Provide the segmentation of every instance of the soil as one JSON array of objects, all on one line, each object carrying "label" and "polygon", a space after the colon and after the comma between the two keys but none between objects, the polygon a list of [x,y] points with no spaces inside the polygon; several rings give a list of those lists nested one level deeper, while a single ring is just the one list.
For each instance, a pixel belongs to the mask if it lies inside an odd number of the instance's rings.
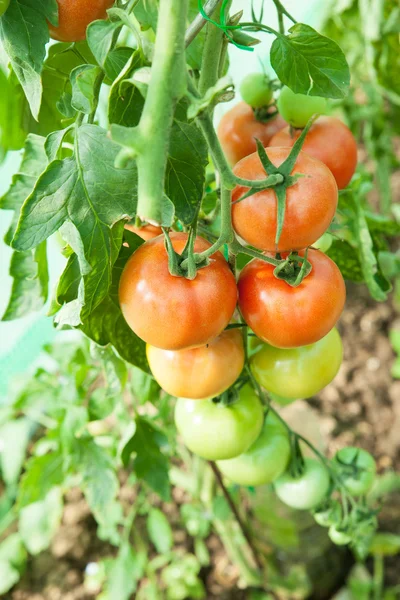
[{"label": "soil", "polygon": [[[380,471],[400,470],[400,382],[391,378],[391,367],[394,356],[388,337],[389,330],[396,326],[400,327],[400,317],[391,303],[378,304],[370,298],[364,286],[349,285],[348,290],[348,299],[339,327],[344,343],[344,363],[334,382],[322,391],[319,396],[308,401],[309,406],[318,414],[323,440],[329,456],[342,446],[355,444],[367,449],[375,456]],[[67,494],[62,526],[56,536],[49,551],[31,559],[25,575],[19,584],[5,597],[9,600],[88,600],[94,598],[96,594],[89,594],[83,584],[83,576],[87,564],[116,553],[114,548],[96,537],[96,525],[80,492],[74,489]],[[212,533],[207,542],[213,566],[202,573],[207,588],[207,598],[223,600],[243,600],[247,595],[237,587],[238,575],[237,569],[230,563],[218,538]],[[400,498],[392,494],[380,515],[380,529],[400,534]],[[400,584],[400,559],[387,561],[386,576],[388,584]],[[178,504],[182,502],[183,492],[177,489],[174,495],[177,504],[169,504],[168,515],[171,523],[178,522]],[[177,543],[190,549],[191,539],[178,528],[175,532]]]}]

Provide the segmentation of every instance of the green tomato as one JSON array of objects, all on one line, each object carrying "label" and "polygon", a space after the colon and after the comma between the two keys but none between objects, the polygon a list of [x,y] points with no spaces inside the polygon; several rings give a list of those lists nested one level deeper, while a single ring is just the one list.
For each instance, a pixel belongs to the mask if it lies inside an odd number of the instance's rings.
[{"label": "green tomato", "polygon": [[333,464],[344,485],[349,493],[355,496],[365,495],[370,489],[374,481],[376,472],[376,464],[374,458],[367,451],[360,448],[352,447],[345,447],[337,452],[333,460]]},{"label": "green tomato", "polygon": [[262,428],[264,418],[263,409],[258,397],[250,386],[246,385],[240,390],[238,400],[227,406],[213,399],[207,400],[178,399],[175,408],[175,420],[176,426],[181,435],[186,446],[194,453],[208,460],[222,460],[234,458],[246,451],[257,438]]},{"label": "green tomato", "polygon": [[342,511],[340,503],[336,500],[329,500],[326,504],[316,508],[316,509],[313,515],[316,523],[323,527],[328,527],[332,525],[335,525],[341,521],[342,515]]},{"label": "green tomato", "polygon": [[325,232],[316,242],[314,242],[312,246],[316,248],[325,253],[328,251],[332,244],[333,240],[333,236],[329,233]]},{"label": "green tomato", "polygon": [[295,128],[301,128],[305,127],[309,119],[315,114],[325,114],[327,107],[327,102],[325,98],[294,93],[291,89],[286,86],[284,86],[281,91],[277,103],[277,105],[279,112],[285,121]]},{"label": "green tomato", "polygon": [[10,2],[10,0],[0,0],[0,17],[5,13],[9,6]]},{"label": "green tomato", "polygon": [[282,502],[291,507],[296,509],[309,510],[314,508],[320,504],[327,494],[330,486],[330,479],[329,474],[326,468],[320,461],[313,459],[305,458],[304,471],[299,477],[293,477],[288,471],[284,474],[276,481],[274,485],[276,493]]},{"label": "green tomato", "polygon": [[246,452],[235,458],[228,460],[218,461],[218,465],[222,473],[233,482],[240,485],[251,486],[255,486],[270,483],[275,480],[286,470],[290,457],[291,449],[288,434],[285,427],[274,413],[271,410],[266,417],[262,431],[257,439]]},{"label": "green tomato", "polygon": [[346,545],[350,543],[352,539],[350,535],[345,531],[338,528],[334,525],[331,525],[328,532],[329,537],[334,544],[339,545]]},{"label": "green tomato", "polygon": [[265,75],[261,73],[253,73],[246,76],[242,81],[240,87],[240,92],[243,99],[247,104],[254,108],[260,108],[269,105],[272,98],[273,93],[269,83],[269,78]]},{"label": "green tomato", "polygon": [[311,397],[319,392],[334,379],[341,365],[343,352],[341,339],[337,329],[332,329],[327,335],[315,343],[307,346],[289,349],[280,349],[266,344],[250,358],[250,366],[253,374],[258,383],[268,391],[288,400]]}]

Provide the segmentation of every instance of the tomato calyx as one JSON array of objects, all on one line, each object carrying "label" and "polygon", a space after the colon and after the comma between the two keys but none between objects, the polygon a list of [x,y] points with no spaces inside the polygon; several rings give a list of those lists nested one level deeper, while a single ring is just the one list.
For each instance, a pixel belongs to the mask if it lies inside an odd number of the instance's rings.
[{"label": "tomato calyx", "polygon": [[192,227],[189,233],[187,242],[184,249],[181,254],[177,253],[174,249],[167,229],[163,228],[166,250],[168,254],[168,268],[171,275],[178,277],[184,277],[192,281],[196,276],[198,270],[209,265],[210,261],[207,257],[200,261],[195,261],[194,250],[194,244],[196,236],[196,228]]},{"label": "tomato calyx", "polygon": [[[284,281],[293,287],[298,287],[306,276],[312,271],[312,264],[307,260],[308,248],[307,248],[304,257],[299,256],[297,252],[291,252],[287,258],[282,260],[280,264],[276,266],[273,272],[275,277]],[[280,257],[279,253],[276,258]]]},{"label": "tomato calyx", "polygon": [[[253,108],[254,118],[258,121],[262,123],[267,123],[275,118],[279,114],[275,104],[270,104],[270,105],[257,108]],[[270,111],[272,106],[275,110]]]}]

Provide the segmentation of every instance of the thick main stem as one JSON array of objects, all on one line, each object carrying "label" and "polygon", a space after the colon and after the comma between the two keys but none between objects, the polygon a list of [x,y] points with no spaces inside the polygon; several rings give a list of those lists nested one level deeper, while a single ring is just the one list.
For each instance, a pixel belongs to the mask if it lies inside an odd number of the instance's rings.
[{"label": "thick main stem", "polygon": [[140,218],[149,222],[162,223],[162,200],[164,192],[164,181],[170,133],[172,125],[175,106],[178,99],[184,95],[186,87],[185,34],[188,0],[160,0],[156,41],[150,80],[143,112],[137,130],[138,137],[137,152],[138,182],[138,200],[137,213]]}]

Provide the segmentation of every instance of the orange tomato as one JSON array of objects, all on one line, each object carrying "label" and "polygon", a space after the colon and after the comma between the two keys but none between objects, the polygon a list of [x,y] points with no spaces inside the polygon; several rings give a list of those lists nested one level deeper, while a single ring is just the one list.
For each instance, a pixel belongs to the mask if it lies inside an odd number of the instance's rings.
[{"label": "orange tomato", "polygon": [[[298,287],[293,287],[273,275],[274,267],[260,259],[254,259],[243,268],[238,283],[240,309],[245,320],[257,336],[269,344],[278,348],[293,348],[314,343],[321,339],[332,329],[339,318],[344,306],[346,294],[344,280],[338,267],[329,257],[317,250],[309,249],[308,259],[312,266],[311,272]],[[299,252],[300,256],[304,256],[304,252]]]},{"label": "orange tomato", "polygon": [[[301,150],[324,163],[332,172],[336,180],[339,189],[344,189],[350,181],[355,171],[357,164],[357,146],[356,141],[352,133],[348,127],[338,119],[334,117],[321,116],[317,120],[311,127]],[[291,132],[289,127],[285,127],[272,138],[269,144],[270,147],[292,146],[297,139],[301,135],[301,130],[293,130]]]},{"label": "orange tomato", "polygon": [[136,234],[144,240],[146,241],[162,234],[162,230],[161,227],[156,226],[149,224],[144,225],[140,227],[136,227],[135,225],[131,224],[126,224],[124,228]]},{"label": "orange tomato", "polygon": [[59,25],[55,27],[49,23],[50,36],[56,40],[66,42],[72,42],[86,39],[86,28],[92,21],[106,18],[107,15],[106,10],[114,4],[114,0],[57,0],[59,15]]},{"label": "orange tomato", "polygon": [[194,399],[204,399],[218,396],[228,389],[238,378],[243,368],[245,359],[242,335],[238,329],[231,329],[223,332],[208,344],[194,349],[175,350],[164,350],[147,344],[147,358],[154,377],[159,384],[165,391],[173,396]]},{"label": "orange tomato", "polygon": [[[159,348],[174,350],[197,347],[208,343],[225,329],[232,317],[237,302],[237,289],[235,279],[222,254],[218,252],[212,255],[209,265],[199,270],[194,280],[170,275],[168,267],[168,258],[163,236],[159,236],[142,244],[131,256],[124,269],[120,279],[119,298],[122,312],[128,324],[135,333],[148,343]],[[170,235],[174,250],[181,255],[187,241],[187,234],[175,232]],[[195,252],[201,252],[211,246],[204,238],[197,237],[194,246]]]},{"label": "orange tomato", "polygon": [[[272,137],[281,129],[285,127],[286,123],[279,114],[272,118],[267,122],[263,122],[256,120],[253,109],[249,105],[244,102],[240,102],[226,113],[222,118],[218,127],[218,135],[221,145],[230,164],[233,165],[246,156],[256,151],[256,145],[255,138],[259,139],[265,147],[268,145]],[[271,107],[271,111],[276,109]]]},{"label": "orange tomato", "polygon": [[[302,173],[304,177],[299,178],[295,184],[287,188],[285,217],[282,232],[278,246],[275,243],[277,223],[277,202],[273,188],[261,191],[241,201],[235,202],[249,190],[245,187],[237,186],[232,193],[232,214],[233,226],[238,235],[254,247],[269,251],[287,251],[305,248],[317,240],[328,228],[335,214],[338,198],[338,192],[335,180],[328,168],[321,162],[314,159],[301,151],[291,174]],[[256,152],[240,161],[234,168],[234,172],[237,176],[248,179],[264,179],[267,175]],[[267,154],[274,165],[278,166],[289,156],[290,148],[266,148]]]}]

